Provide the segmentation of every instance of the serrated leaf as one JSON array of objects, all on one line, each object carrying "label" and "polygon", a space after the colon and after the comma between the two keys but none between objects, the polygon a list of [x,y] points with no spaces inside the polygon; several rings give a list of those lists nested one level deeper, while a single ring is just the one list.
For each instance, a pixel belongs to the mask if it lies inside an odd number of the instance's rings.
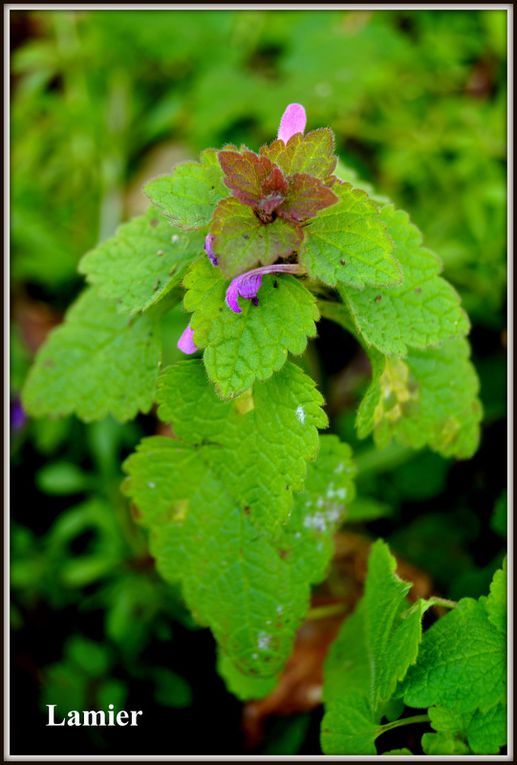
[{"label": "serrated leaf", "polygon": [[[297,525],[292,520],[290,532],[284,535],[281,549],[268,532],[258,530],[252,521],[252,514],[234,497],[235,484],[227,480],[212,463],[213,444],[190,446],[171,439],[153,437],[144,440],[135,454],[126,461],[124,468],[129,475],[124,488],[138,506],[142,523],[151,529],[151,551],[163,576],[170,581],[181,581],[185,598],[198,622],[210,626],[220,646],[223,675],[232,689],[242,697],[262,695],[274,686],[276,676],[290,653],[296,630],[309,604],[310,585],[314,572],[308,573],[296,564],[296,556],[283,546],[295,545],[307,530],[302,518]],[[240,463],[240,452],[233,452],[231,458]],[[335,456],[342,456],[333,443]]]},{"label": "serrated leaf", "polygon": [[146,185],[144,191],[154,205],[162,210],[163,214],[174,225],[186,230],[201,228],[209,223],[215,208],[220,199],[228,196],[228,191],[223,182],[223,173],[217,159],[217,152],[211,148],[201,153],[200,162],[187,161],[176,166],[171,175],[155,178]]},{"label": "serrated leaf", "polygon": [[457,755],[468,754],[470,750],[467,744],[450,733],[427,733],[422,736],[422,748],[424,753],[430,755]]},{"label": "serrated leaf", "polygon": [[268,158],[288,175],[299,173],[305,173],[325,181],[327,181],[336,167],[337,159],[334,155],[334,137],[332,131],[328,128],[320,128],[303,135],[299,133],[292,136],[286,144],[281,140],[276,140],[269,145],[263,146],[260,150],[260,154]]},{"label": "serrated leaf", "polygon": [[306,349],[307,338],[316,336],[316,322],[319,317],[315,299],[300,281],[289,275],[265,275],[259,294],[259,305],[254,305],[248,300],[241,300],[242,313],[236,314],[226,305],[225,296],[228,284],[219,270],[212,267],[205,257],[192,267],[184,282],[187,289],[184,304],[186,309],[193,312],[191,322],[196,345],[204,349],[204,361],[209,378],[215,383],[220,394],[225,397],[235,396],[251,386],[255,380],[265,380],[282,367],[289,353],[299,355]]},{"label": "serrated leaf", "polygon": [[219,651],[217,661],[217,670],[223,679],[229,691],[243,701],[253,700],[262,698],[270,694],[274,689],[277,683],[277,677],[255,677],[244,673],[237,669],[230,659]]},{"label": "serrated leaf", "polygon": [[305,226],[305,241],[299,260],[307,269],[310,275],[332,286],[345,284],[361,289],[366,285],[393,285],[402,282],[402,272],[393,249],[393,245],[376,204],[362,191],[346,183],[338,183],[332,189],[340,201],[321,212]]},{"label": "serrated leaf", "polygon": [[258,155],[248,150],[241,151],[243,152],[223,150],[218,153],[218,158],[224,173],[224,183],[243,204],[262,209],[266,213],[270,213],[281,204],[288,192],[288,184],[281,171],[267,157]]},{"label": "serrated leaf", "polygon": [[484,603],[488,614],[489,621],[502,633],[506,633],[507,625],[507,561],[506,557],[503,563],[503,567],[495,572],[490,588],[490,593],[486,600],[481,599]]},{"label": "serrated leaf", "polygon": [[429,348],[424,351],[411,350],[405,359],[383,356],[370,349],[369,353],[373,369],[373,379],[358,409],[356,423],[359,437],[363,438],[373,431],[376,445],[382,448],[392,439],[418,450],[427,444],[434,450],[446,457],[468,458],[476,451],[480,436],[481,405],[478,399],[479,381],[475,370],[469,358],[470,350],[467,340],[456,338],[437,348]]},{"label": "serrated leaf", "polygon": [[[286,564],[263,532],[256,528],[238,501],[233,498],[215,472],[204,462],[202,450],[183,449],[170,439],[155,437],[143,441],[136,453],[127,460],[124,467],[131,476],[125,489],[136,502],[145,525],[151,528],[150,548],[161,574],[169,581],[181,581],[185,600],[199,623],[210,627],[222,650],[241,671],[264,677],[274,676],[290,653],[294,631],[307,606],[308,588],[294,587]],[[278,624],[278,604],[283,604],[287,624]]]},{"label": "serrated leaf", "polygon": [[460,600],[458,606],[435,623],[425,634],[417,663],[409,672],[402,689],[405,703],[413,707],[443,706],[461,714],[479,710],[484,713],[495,705],[504,703],[506,694],[506,657],[505,634],[494,625],[490,618],[493,612],[488,604],[489,598],[481,598],[478,602],[468,597]]},{"label": "serrated leaf", "polygon": [[[362,291],[354,286],[340,287],[340,293],[351,314],[362,339],[367,346],[372,346],[387,355],[405,356],[409,348],[421,349],[439,344],[449,339],[467,334],[469,327],[468,318],[460,306],[459,296],[450,284],[438,276],[441,267],[440,262],[433,253],[423,248],[421,235],[417,228],[411,224],[406,213],[396,209],[391,205],[386,205],[379,213],[395,246],[393,254],[402,267],[403,280],[400,286],[391,286],[387,289],[366,287]],[[318,217],[329,215],[340,206],[336,206]]]},{"label": "serrated leaf", "polygon": [[410,607],[405,597],[412,585],[401,580],[395,573],[395,561],[386,544],[379,540],[373,545],[370,555],[364,595],[353,615],[344,622],[337,639],[332,646],[325,665],[324,678],[325,715],[322,724],[322,748],[326,754],[376,754],[374,741],[382,731],[380,721],[398,683],[405,675],[409,667],[416,659],[422,632],[421,619],[427,605],[421,600]]},{"label": "serrated leaf", "polygon": [[209,229],[213,239],[212,248],[221,270],[227,277],[232,278],[259,265],[270,265],[280,258],[286,258],[299,250],[303,241],[303,231],[295,225],[279,217],[269,223],[264,223],[258,218],[253,209],[234,198],[223,199],[217,206]]},{"label": "serrated leaf", "polygon": [[318,448],[317,428],[326,428],[327,420],[321,409],[322,399],[311,380],[294,363],[288,362],[279,373],[265,382],[256,383],[252,392],[234,401],[220,401],[208,381],[201,361],[185,361],[168,368],[160,378],[157,400],[160,405],[158,412],[161,419],[172,424],[174,432],[188,443],[199,445],[206,443],[203,454],[243,507],[247,507],[253,522],[262,528],[275,529],[286,519],[292,505],[292,493],[301,489],[305,478],[307,460],[314,459]]},{"label": "serrated leaf", "polygon": [[277,209],[278,215],[294,222],[301,222],[313,217],[322,210],[339,202],[339,197],[320,180],[309,175],[298,173],[289,178],[289,190],[285,200]]},{"label": "serrated leaf", "polygon": [[502,704],[498,704],[483,712],[477,709],[473,712],[458,712],[448,708],[440,706],[431,707],[429,711],[432,727],[439,733],[434,739],[430,733],[427,741],[422,740],[422,744],[426,752],[442,754],[454,753],[453,749],[460,743],[463,752],[471,751],[475,754],[497,754],[502,746],[506,743],[506,707]]},{"label": "serrated leaf", "polygon": [[84,292],[67,312],[64,323],[53,331],[38,353],[23,390],[23,403],[26,410],[35,417],[75,414],[86,422],[103,418],[111,414],[120,421],[132,419],[139,411],[148,412],[152,405],[161,356],[159,334],[151,318],[145,316],[135,319],[119,314],[114,304],[103,301],[91,289]]},{"label": "serrated leaf", "polygon": [[174,287],[180,283],[189,262],[202,251],[202,237],[173,228],[155,209],[151,208],[145,213],[120,226],[115,235],[86,254],[80,262],[79,271],[86,276],[89,283],[97,287],[100,296],[114,302],[120,312],[132,314],[144,311],[163,297]]},{"label": "serrated leaf", "polygon": [[500,704],[495,706],[483,713],[478,709],[474,714],[467,728],[467,737],[469,745],[474,754],[498,754],[501,747],[505,745],[507,740],[507,714],[506,705]]},{"label": "serrated leaf", "polygon": [[[283,536],[278,542],[284,553],[292,563],[298,574],[305,574],[308,580],[315,582],[322,581],[333,552],[333,535],[346,515],[348,506],[355,497],[354,481],[356,470],[352,460],[350,447],[332,435],[320,436],[320,448],[316,462],[309,463],[304,489],[294,497],[294,505]],[[304,533],[298,531],[303,527]]]}]

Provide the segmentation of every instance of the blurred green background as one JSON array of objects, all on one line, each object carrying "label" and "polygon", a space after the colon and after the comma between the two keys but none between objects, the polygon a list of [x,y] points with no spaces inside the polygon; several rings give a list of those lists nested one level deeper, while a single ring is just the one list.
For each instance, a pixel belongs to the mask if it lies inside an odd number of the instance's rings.
[{"label": "blurred green background", "polygon": [[[83,286],[75,268],[81,255],[114,232],[119,223],[146,207],[141,184],[208,146],[242,142],[255,149],[275,136],[279,118],[288,102],[304,103],[310,129],[327,124],[335,130],[338,154],[355,173],[408,212],[423,231],[425,244],[442,256],[445,276],[456,286],[471,317],[474,360],[481,378],[485,417],[481,449],[469,463],[452,463],[426,451],[416,454],[396,447],[377,453],[369,442],[358,443],[353,430],[354,409],[368,382],[368,366],[352,340],[323,321],[311,357],[329,407],[333,429],[357,449],[360,472],[357,517],[372,519],[350,528],[387,539],[396,552],[430,576],[437,592],[448,597],[483,594],[504,550],[506,509],[506,11],[377,11],[11,11],[11,408],[12,484],[11,567],[13,650],[12,753],[177,754],[318,754],[319,709],[268,722],[263,736],[247,751],[241,704],[230,696],[216,673],[213,641],[207,631],[196,628],[177,593],[157,577],[143,536],[119,490],[122,461],[143,435],[155,433],[159,426],[153,413],[121,426],[112,419],[86,426],[73,419],[27,421],[17,396],[34,352]],[[46,730],[43,709],[48,702],[75,709],[100,708],[110,703],[125,709],[144,709],[145,724],[133,731]],[[184,319],[174,312],[165,330],[168,362],[176,358],[175,343]]]}]

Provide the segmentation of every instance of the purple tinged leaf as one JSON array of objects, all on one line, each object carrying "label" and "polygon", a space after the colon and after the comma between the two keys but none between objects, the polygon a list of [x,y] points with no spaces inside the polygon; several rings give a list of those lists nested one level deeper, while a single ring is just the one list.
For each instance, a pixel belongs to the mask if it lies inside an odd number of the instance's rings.
[{"label": "purple tinged leaf", "polygon": [[218,266],[218,260],[213,250],[213,241],[214,239],[213,235],[209,233],[205,238],[205,243],[204,247],[207,255],[213,266]]},{"label": "purple tinged leaf", "polygon": [[242,311],[238,302],[239,297],[252,300],[258,306],[257,294],[262,284],[263,275],[271,273],[282,273],[301,274],[305,272],[304,268],[298,264],[273,264],[273,265],[261,267],[245,273],[233,279],[226,292],[226,302],[229,308],[235,313],[241,313]]},{"label": "purple tinged leaf", "polygon": [[194,342],[193,337],[193,332],[189,324],[188,324],[178,341],[177,346],[179,350],[188,355],[195,353],[198,349]]},{"label": "purple tinged leaf", "polygon": [[298,173],[289,177],[289,193],[286,199],[278,209],[277,214],[296,223],[301,222],[313,217],[321,210],[338,202],[340,198],[319,179],[307,174]]},{"label": "purple tinged leaf", "polygon": [[304,232],[300,226],[278,217],[267,224],[263,222],[258,212],[233,197],[229,197],[218,204],[209,230],[214,235],[213,250],[218,259],[219,268],[226,277],[231,278],[262,265],[270,265],[281,259],[286,259],[300,251],[303,243]]},{"label": "purple tinged leaf", "polygon": [[260,156],[248,150],[241,152],[223,150],[218,153],[219,162],[224,173],[224,183],[239,201],[256,209],[262,209],[264,202],[266,210],[270,213],[283,201],[288,190],[288,184],[280,169],[273,164],[267,157]]},{"label": "purple tinged leaf", "polygon": [[278,139],[283,141],[286,144],[292,136],[298,133],[304,133],[306,122],[306,113],[304,107],[296,103],[288,105],[282,116],[278,132]]},{"label": "purple tinged leaf", "polygon": [[332,175],[338,161],[334,153],[334,137],[332,131],[328,128],[319,128],[304,135],[299,133],[291,137],[287,144],[278,139],[260,149],[260,155],[268,158],[288,176],[298,173],[305,173],[320,179],[330,186],[335,180]]}]

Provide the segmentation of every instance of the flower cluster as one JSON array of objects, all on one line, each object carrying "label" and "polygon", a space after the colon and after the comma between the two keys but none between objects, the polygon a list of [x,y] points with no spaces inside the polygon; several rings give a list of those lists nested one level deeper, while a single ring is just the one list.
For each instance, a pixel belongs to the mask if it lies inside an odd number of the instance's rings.
[{"label": "flower cluster", "polygon": [[[338,198],[331,188],[338,180],[332,175],[336,162],[333,152],[333,139],[330,130],[320,129],[305,136],[306,114],[303,105],[293,103],[287,107],[281,119],[277,140],[261,149],[259,155],[244,148],[239,151],[236,147],[226,147],[217,154],[224,176],[224,183],[231,192],[232,208],[228,217],[228,198],[221,201],[216,209],[210,230],[205,239],[205,251],[213,266],[220,267],[225,275],[228,270],[225,261],[225,243],[229,238],[225,235],[232,222],[231,214],[241,205],[252,210],[250,233],[242,233],[243,240],[250,238],[255,231],[262,233],[261,226],[267,226],[280,219],[282,228],[281,246],[268,248],[268,257],[275,261],[294,255],[303,240],[302,224],[323,209],[337,202]],[[234,313],[242,313],[238,298],[250,300],[254,305],[258,305],[258,295],[264,275],[272,273],[304,274],[304,268],[297,263],[264,262],[263,256],[258,255],[255,261],[264,264],[234,276],[226,292],[226,304]],[[189,323],[178,343],[178,348],[187,355],[198,351],[193,339],[193,332]],[[316,159],[317,150],[321,155],[321,162]]]}]

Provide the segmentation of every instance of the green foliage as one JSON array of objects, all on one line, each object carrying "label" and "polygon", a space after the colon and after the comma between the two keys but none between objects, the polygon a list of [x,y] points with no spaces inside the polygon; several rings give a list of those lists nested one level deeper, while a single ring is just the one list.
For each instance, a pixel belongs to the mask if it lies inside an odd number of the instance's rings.
[{"label": "green foliage", "polygon": [[333,187],[339,198],[339,203],[320,213],[307,227],[307,239],[302,254],[301,261],[307,268],[311,276],[317,278],[330,285],[345,284],[361,289],[366,285],[392,285],[401,282],[401,269],[397,260],[393,255],[393,246],[384,223],[375,205],[362,190],[353,188],[349,183]]},{"label": "green foliage", "polygon": [[132,319],[118,314],[115,306],[101,300],[92,289],[84,292],[68,312],[64,324],[55,330],[41,349],[27,379],[23,392],[24,407],[34,416],[60,416],[75,413],[87,422],[105,417],[110,413],[120,421],[131,419],[140,411],[148,412],[152,404],[159,367],[161,351],[155,325],[148,316]]},{"label": "green foliage", "polygon": [[192,311],[191,326],[194,332],[194,339],[198,347],[204,348],[204,362],[209,377],[223,397],[235,396],[250,387],[255,380],[266,380],[284,365],[288,352],[298,356],[305,350],[308,338],[316,334],[315,322],[319,317],[314,297],[301,283],[289,275],[266,275],[261,288],[259,305],[255,306],[249,301],[242,301],[242,314],[236,314],[225,304],[225,292],[229,284],[220,273],[213,268],[206,257],[197,262],[189,272],[184,282],[187,289],[184,302],[186,310]]},{"label": "green foliage", "polygon": [[335,140],[332,131],[328,128],[318,128],[303,135],[299,133],[292,136],[286,144],[282,140],[277,140],[261,148],[260,155],[268,158],[280,168],[286,175],[307,174],[323,181],[328,182],[336,166],[336,158],[334,154]]},{"label": "green foliage", "polygon": [[405,704],[416,707],[430,707],[431,722],[438,734],[429,734],[424,743],[426,753],[461,753],[469,749],[476,754],[496,754],[506,739],[506,564],[495,574],[488,597],[481,597],[478,601],[468,598],[462,599],[456,608],[431,627],[425,635],[416,665],[410,669],[402,687]]},{"label": "green foliage", "polygon": [[121,313],[135,314],[144,311],[157,302],[182,281],[187,264],[202,250],[202,239],[172,227],[151,207],[146,213],[121,226],[115,235],[84,256],[79,266],[79,271],[86,276],[89,283],[96,287],[101,297],[114,302]]},{"label": "green foliage", "polygon": [[[246,682],[240,675],[263,678],[274,677],[283,666],[291,650],[295,631],[308,607],[310,583],[322,577],[332,551],[331,540],[343,507],[343,498],[352,492],[349,451],[333,438],[322,449],[321,464],[329,477],[324,481],[317,461],[308,477],[306,492],[295,499],[295,508],[281,534],[274,537],[259,527],[254,518],[261,505],[251,497],[244,508],[239,500],[244,488],[237,485],[240,476],[245,484],[246,458],[240,464],[235,452],[230,453],[237,465],[228,467],[239,474],[230,480],[220,472],[223,465],[217,444],[199,447],[184,445],[179,418],[179,442],[157,437],[145,440],[124,465],[129,477],[124,488],[142,512],[141,520],[151,531],[151,549],[162,575],[169,581],[181,581],[185,598],[198,621],[211,627],[225,658],[222,671],[230,684],[242,695],[261,693],[271,686]],[[212,421],[198,433],[208,440],[222,414],[212,410]],[[303,563],[306,553],[314,546],[312,565]],[[284,376],[283,389],[289,385],[289,378]],[[199,395],[190,400],[200,405]]]},{"label": "green foliage", "polygon": [[145,192],[152,201],[174,225],[182,229],[190,230],[204,227],[210,220],[216,204],[222,197],[227,196],[227,190],[222,181],[222,172],[217,160],[216,152],[212,150],[207,150],[202,153],[200,162],[186,162],[178,166],[170,176],[163,176],[155,179],[146,185]]},{"label": "green foliage", "polygon": [[302,489],[306,471],[306,461],[315,458],[319,446],[317,428],[326,428],[327,420],[321,409],[322,399],[311,380],[294,364],[288,362],[276,376],[265,382],[256,384],[253,389],[234,401],[220,401],[206,379],[203,366],[199,361],[184,361],[164,371],[160,379],[157,398],[160,405],[158,412],[161,419],[172,424],[175,434],[187,443],[197,447],[237,500],[249,509],[252,522],[274,531],[287,519],[292,501],[292,492]]},{"label": "green foliage", "polygon": [[410,222],[407,214],[386,204],[379,214],[395,247],[392,253],[403,269],[403,279],[400,285],[387,290],[368,287],[361,291],[354,287],[341,288],[340,292],[361,337],[368,347],[372,346],[386,355],[406,356],[408,348],[421,349],[436,345],[451,338],[466,335],[470,323],[461,307],[459,297],[452,287],[439,276],[440,262],[436,256],[422,247],[421,233]]},{"label": "green foliage", "polygon": [[441,346],[423,351],[412,350],[405,359],[384,356],[370,351],[373,369],[373,379],[358,410],[356,423],[359,436],[363,438],[373,431],[376,444],[383,448],[392,439],[416,449],[426,445],[446,457],[468,458],[477,450],[480,434],[481,405],[478,400],[479,382],[474,368],[469,359],[470,351],[468,343],[462,339],[454,339]]},{"label": "green foliage", "polygon": [[228,278],[251,269],[259,264],[270,265],[280,258],[286,258],[300,249],[303,238],[303,232],[281,217],[266,225],[262,223],[251,207],[241,204],[237,199],[229,198],[220,202],[215,211],[210,231],[214,238],[214,251],[220,261],[222,271]]},{"label": "green foliage", "polygon": [[353,615],[346,619],[338,637],[333,644],[325,666],[324,698],[326,711],[322,724],[322,749],[327,754],[376,754],[375,740],[383,731],[381,720],[393,695],[398,682],[404,678],[411,664],[415,663],[422,634],[421,619],[427,605],[421,600],[410,607],[406,597],[412,585],[402,581],[395,573],[396,562],[385,543],[378,539],[371,551],[364,596]]},{"label": "green foliage", "polygon": [[[414,722],[430,721],[436,733],[424,733],[421,746],[426,754],[496,754],[506,739],[505,639],[506,635],[506,565],[496,573],[488,596],[475,600],[466,598],[427,630],[422,639],[422,615],[435,600],[419,600],[410,607],[405,597],[411,587],[394,574],[395,562],[386,545],[379,539],[371,549],[364,595],[354,613],[346,619],[326,661],[324,690],[325,714],[322,725],[322,747],[326,754],[376,754],[375,740],[384,731]],[[390,703],[401,697],[408,706],[429,709],[429,716],[405,717],[393,721],[389,713]],[[384,715],[390,722],[381,724]]]}]

